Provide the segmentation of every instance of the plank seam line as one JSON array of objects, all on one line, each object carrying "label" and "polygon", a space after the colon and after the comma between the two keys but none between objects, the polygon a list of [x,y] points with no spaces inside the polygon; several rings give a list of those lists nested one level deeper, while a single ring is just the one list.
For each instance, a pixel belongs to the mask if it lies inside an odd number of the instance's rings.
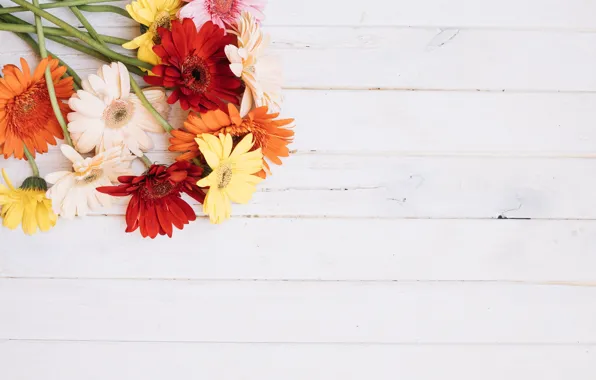
[{"label": "plank seam line", "polygon": [[[589,222],[596,221],[596,218],[580,218],[546,217],[532,217],[528,216],[512,217],[503,218],[502,215],[482,217],[439,217],[423,217],[419,216],[415,217],[407,217],[361,216],[339,215],[298,215],[294,214],[280,215],[263,215],[253,214],[251,215],[242,215],[232,216],[231,219],[293,219],[316,220],[378,220],[397,221],[401,220],[450,221],[488,221],[511,222],[532,222],[536,221],[549,222],[561,222],[574,221]],[[87,217],[122,217],[125,213],[99,213],[97,214],[88,214]],[[208,216],[201,214],[197,214],[197,219],[208,219]],[[196,207],[201,206],[197,203],[191,204]]]},{"label": "plank seam line", "polygon": [[425,279],[417,280],[411,279],[403,280],[397,279],[393,280],[387,279],[310,279],[306,278],[302,279],[276,279],[256,278],[252,279],[240,278],[235,279],[178,277],[77,277],[51,276],[12,276],[0,276],[0,280],[25,281],[35,281],[39,280],[58,281],[108,281],[153,282],[177,282],[210,283],[216,282],[221,283],[305,283],[325,283],[378,284],[401,284],[405,285],[420,284],[493,284],[514,285],[537,286],[561,286],[584,287],[596,287],[596,280],[592,281],[567,281],[563,280],[545,281],[499,280],[431,280]]},{"label": "plank seam line", "polygon": [[381,86],[284,86],[283,90],[308,91],[384,91],[407,92],[445,92],[468,93],[489,93],[512,94],[596,94],[596,90],[572,90],[550,89],[504,89],[506,88],[496,89],[468,88],[450,88],[446,89],[436,88],[417,88],[403,87]]},{"label": "plank seam line", "polygon": [[[355,151],[351,150],[330,150],[308,149],[296,149],[290,151],[291,156],[342,156],[376,158],[386,157],[423,158],[482,159],[507,159],[550,160],[554,159],[558,160],[577,159],[596,159],[596,153],[551,152],[519,152],[513,151],[509,152],[505,151],[471,151],[467,152],[449,151],[385,151],[381,150],[375,151],[359,150]],[[164,149],[155,149],[147,154],[172,154],[172,152]],[[48,157],[57,156],[62,157],[57,150],[51,150]]]},{"label": "plank seam line", "polygon": [[[280,28],[289,29],[307,29],[311,28],[316,29],[320,28],[331,29],[370,29],[423,30],[456,29],[467,31],[484,31],[507,32],[540,32],[570,34],[589,34],[596,33],[596,28],[585,27],[530,26],[526,27],[522,26],[472,25],[463,26],[455,24],[429,25],[421,24],[321,24],[304,24],[300,25],[296,24],[270,24],[264,23],[262,27],[276,29]],[[133,24],[116,25],[110,24],[103,25],[98,23],[97,28],[108,30],[128,28],[139,28]],[[84,27],[76,22],[73,26],[80,29],[84,29]]]},{"label": "plank seam line", "polygon": [[405,346],[443,346],[447,347],[456,346],[530,346],[534,347],[547,346],[569,346],[578,347],[595,346],[596,342],[584,342],[580,341],[568,342],[418,342],[414,341],[408,342],[370,342],[364,341],[342,342],[333,342],[335,341],[322,342],[264,341],[253,342],[243,341],[212,341],[190,340],[186,341],[164,340],[130,340],[74,339],[48,339],[18,338],[0,338],[0,343],[20,342],[39,343],[118,343],[127,344],[125,343],[167,344],[206,344],[210,345],[215,344],[252,345],[348,345]]},{"label": "plank seam line", "polygon": [[[339,150],[295,149],[290,152],[292,156],[344,156],[373,157],[401,157],[424,158],[452,158],[456,159],[463,158],[496,159],[596,159],[596,153],[547,152],[535,152],[479,151],[462,152],[450,151],[391,151]],[[163,149],[159,149],[148,153],[167,154],[172,154],[172,152]]]}]

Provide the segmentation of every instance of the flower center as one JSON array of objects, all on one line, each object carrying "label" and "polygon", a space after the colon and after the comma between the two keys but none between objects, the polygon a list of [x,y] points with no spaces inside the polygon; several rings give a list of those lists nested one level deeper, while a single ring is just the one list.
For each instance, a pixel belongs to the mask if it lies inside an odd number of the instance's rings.
[{"label": "flower center", "polygon": [[197,69],[196,69],[192,71],[192,75],[193,77],[196,81],[200,81],[201,79],[201,71]]},{"label": "flower center", "polygon": [[112,129],[120,128],[127,124],[130,120],[132,116],[133,112],[133,104],[128,101],[124,100],[115,100],[108,106],[104,112],[103,118],[108,128],[114,128]]},{"label": "flower center", "polygon": [[234,5],[235,1],[236,0],[213,0],[211,4],[211,9],[212,13],[227,14],[230,12]]},{"label": "flower center", "polygon": [[209,71],[203,59],[194,55],[189,55],[186,59],[182,66],[182,78],[184,81],[186,87],[190,89],[195,93],[201,93],[205,92],[209,85],[211,76]]},{"label": "flower center", "polygon": [[217,172],[218,188],[221,189],[227,187],[230,182],[232,178],[232,174],[233,174],[231,167],[229,164],[223,164],[218,167]]},{"label": "flower center", "polygon": [[158,182],[152,179],[150,186],[142,187],[141,194],[145,199],[159,199],[164,197],[170,195],[175,187],[176,186],[169,181]]},{"label": "flower center", "polygon": [[98,179],[103,176],[104,173],[102,169],[93,169],[89,171],[84,173],[83,173],[79,179],[79,181],[85,184],[89,184],[92,183]]},{"label": "flower center", "polygon": [[153,23],[150,28],[150,32],[152,32],[153,36],[153,43],[157,45],[161,44],[161,38],[157,30],[159,28],[165,28],[169,30],[171,29],[171,25],[172,23],[170,13],[166,11],[162,11],[157,14]]},{"label": "flower center", "polygon": [[52,120],[53,114],[49,99],[45,80],[42,80],[24,92],[14,97],[14,101],[8,102],[5,106],[7,129],[17,136],[21,139],[30,137],[36,134],[48,124]]}]

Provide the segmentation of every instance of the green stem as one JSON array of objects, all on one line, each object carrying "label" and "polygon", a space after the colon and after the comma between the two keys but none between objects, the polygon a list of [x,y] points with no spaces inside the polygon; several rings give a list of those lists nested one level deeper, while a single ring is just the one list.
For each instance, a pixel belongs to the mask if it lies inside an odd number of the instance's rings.
[{"label": "green stem", "polygon": [[[83,44],[73,41],[63,37],[57,36],[46,36],[48,39],[89,55],[103,61],[108,62],[108,63],[113,61],[109,58]],[[15,24],[34,26],[15,16],[9,15],[0,15],[0,20]],[[135,66],[125,64],[129,71],[140,76],[147,75],[141,70]]]},{"label": "green stem", "polygon": [[[47,36],[47,38],[63,45],[84,53],[100,60],[109,63],[113,61],[109,58],[83,44],[77,43],[66,38],[57,36]],[[138,67],[125,64],[129,71],[137,75],[142,76],[147,75],[142,71]]]},{"label": "green stem", "polygon": [[55,36],[48,36],[47,38],[59,43],[63,45],[71,48],[103,61],[111,62],[111,60],[100,53],[83,44],[81,44],[63,37]]},{"label": "green stem", "polygon": [[87,20],[80,10],[75,6],[73,6],[69,8],[81,23],[88,33],[95,41],[99,42],[103,46],[107,48],[105,45],[105,42],[97,32]]},{"label": "green stem", "polygon": [[167,133],[171,133],[174,128],[159,114],[147,99],[141,89],[136,82],[131,76],[130,80],[133,90],[142,103],[146,108],[154,117]]},{"label": "green stem", "polygon": [[[73,77],[75,90],[81,89],[81,79],[75,71],[63,61],[59,58],[58,58],[52,53],[48,51],[48,54],[58,59],[61,65],[67,67],[67,73],[65,76],[69,75]],[[25,33],[19,33],[15,32],[15,34],[25,42],[37,53],[39,53],[39,46],[35,40],[32,37]]]},{"label": "green stem", "polygon": [[39,169],[35,161],[35,160],[25,144],[23,144],[24,152],[25,155],[30,165],[33,172],[33,176],[38,177],[39,177]]},{"label": "green stem", "polygon": [[86,43],[104,55],[111,59],[132,65],[148,69],[152,69],[152,65],[148,63],[114,52],[103,45],[99,42],[94,40],[88,35],[82,33],[64,21],[49,13],[30,4],[25,0],[12,0],[13,2],[22,6],[30,10],[36,15],[44,18],[67,31],[72,36],[78,38]]},{"label": "green stem", "polygon": [[[47,67],[45,73],[46,84],[54,113],[64,133],[64,138],[67,144],[73,147],[73,144],[68,131],[67,126],[59,106],[56,96],[53,81],[49,67]],[[41,18],[36,14],[35,19],[39,43],[39,52],[42,59],[47,57],[47,53]],[[33,0],[34,7],[39,6],[39,0]]]},{"label": "green stem", "polygon": [[[158,122],[162,126],[166,132],[170,133],[173,129],[173,128],[152,105],[147,99],[144,94],[142,90],[138,85],[132,75],[130,75],[130,81],[132,89],[145,107],[154,117]],[[79,19],[86,27],[88,32],[92,35],[97,35],[97,34],[93,27],[90,25],[82,14],[79,16],[75,13]],[[101,39],[98,39],[98,42],[102,44]]]},{"label": "green stem", "polygon": [[[9,31],[23,33],[36,33],[36,28],[32,25],[20,24],[4,23],[0,23],[0,31]],[[43,27],[43,30],[46,37],[53,36],[69,36],[69,34],[63,30],[59,28],[49,27]],[[100,35],[101,39],[107,43],[109,43],[120,46],[125,43],[129,42],[129,40],[117,37],[104,35]]]},{"label": "green stem", "polygon": [[147,168],[150,168],[152,165],[152,163],[146,155],[142,155],[144,156],[139,157],[143,163],[144,163]]},{"label": "green stem", "polygon": [[125,9],[121,8],[117,6],[109,5],[82,5],[78,7],[81,11],[90,12],[108,12],[115,13],[128,18],[132,20],[132,18]]},{"label": "green stem", "polygon": [[[73,6],[90,4],[95,3],[101,3],[115,1],[119,0],[72,0],[70,1],[65,1],[53,3],[49,3],[40,5],[40,9],[47,9],[65,7]],[[25,12],[29,10],[24,7],[8,7],[6,8],[0,9],[0,14],[8,14],[20,12]]]}]

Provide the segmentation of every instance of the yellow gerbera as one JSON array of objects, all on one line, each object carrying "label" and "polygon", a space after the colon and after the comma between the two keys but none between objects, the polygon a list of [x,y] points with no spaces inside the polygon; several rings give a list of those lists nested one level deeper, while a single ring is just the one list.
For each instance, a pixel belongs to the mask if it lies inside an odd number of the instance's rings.
[{"label": "yellow gerbera", "polygon": [[126,6],[127,11],[133,19],[146,27],[145,33],[129,42],[122,45],[126,49],[138,49],[137,55],[140,60],[147,62],[153,65],[157,65],[161,63],[159,58],[153,51],[153,46],[161,43],[160,38],[157,32],[157,28],[162,27],[170,29],[172,21],[183,4],[181,0],[137,0]]},{"label": "yellow gerbera", "polygon": [[229,219],[231,212],[231,201],[238,203],[248,203],[256,189],[256,185],[263,179],[253,174],[261,172],[263,164],[261,148],[251,151],[254,143],[252,134],[247,134],[236,146],[232,152],[233,138],[230,134],[219,134],[219,138],[210,134],[203,134],[195,139],[212,172],[206,177],[197,182],[198,187],[209,187],[203,206],[203,211],[209,216],[212,223],[217,224]]},{"label": "yellow gerbera", "polygon": [[7,185],[0,185],[0,205],[2,208],[0,215],[3,219],[3,225],[11,229],[16,229],[20,223],[24,232],[29,235],[35,234],[38,228],[45,233],[56,224],[57,217],[52,208],[51,200],[46,197],[47,185],[43,179],[38,177],[30,177],[25,180],[19,189],[15,189],[3,168],[2,175]]}]

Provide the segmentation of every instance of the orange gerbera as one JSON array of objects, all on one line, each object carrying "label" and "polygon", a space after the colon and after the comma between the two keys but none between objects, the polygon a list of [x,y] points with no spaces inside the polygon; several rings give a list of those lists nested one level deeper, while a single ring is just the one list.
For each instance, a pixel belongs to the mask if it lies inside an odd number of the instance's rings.
[{"label": "orange gerbera", "polygon": [[5,65],[2,71],[4,78],[0,78],[0,142],[5,159],[12,155],[21,160],[24,156],[24,145],[35,157],[35,152],[44,153],[48,151],[48,144],[56,145],[56,138],[63,139],[63,132],[53,112],[44,75],[46,68],[49,66],[56,94],[60,104],[60,108],[65,118],[70,109],[67,104],[60,102],[68,99],[73,93],[73,77],[61,78],[66,71],[66,67],[60,66],[58,59],[48,58],[43,59],[31,75],[29,64],[21,57],[22,72],[17,66],[11,64]]},{"label": "orange gerbera", "polygon": [[264,168],[269,174],[269,167],[265,159],[277,165],[282,165],[281,157],[287,157],[289,153],[288,144],[292,142],[294,133],[290,128],[295,119],[277,119],[278,113],[268,114],[268,106],[256,108],[249,112],[243,119],[240,115],[238,109],[232,104],[228,104],[228,114],[220,110],[210,111],[199,115],[191,113],[185,122],[183,129],[173,131],[169,151],[185,152],[176,159],[179,161],[190,160],[200,155],[198,146],[195,141],[196,137],[204,133],[215,134],[223,133],[238,137],[244,136],[249,133],[253,134],[255,143],[253,149],[261,148],[264,158]]}]

